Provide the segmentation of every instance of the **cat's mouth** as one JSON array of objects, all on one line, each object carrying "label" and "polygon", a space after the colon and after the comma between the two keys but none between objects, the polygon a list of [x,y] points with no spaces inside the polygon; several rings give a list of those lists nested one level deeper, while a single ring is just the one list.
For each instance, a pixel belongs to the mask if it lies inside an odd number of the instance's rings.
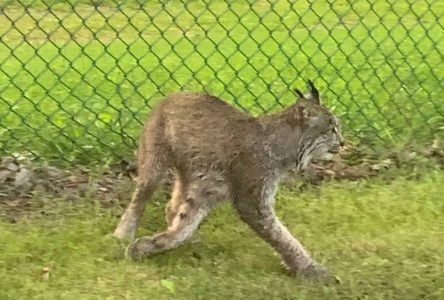
[{"label": "cat's mouth", "polygon": [[335,146],[329,149],[328,153],[332,154],[336,154],[340,152],[342,148],[340,145],[336,145],[338,146]]},{"label": "cat's mouth", "polygon": [[337,148],[331,149],[327,152],[331,154],[335,154],[339,153],[340,149],[339,147]]}]

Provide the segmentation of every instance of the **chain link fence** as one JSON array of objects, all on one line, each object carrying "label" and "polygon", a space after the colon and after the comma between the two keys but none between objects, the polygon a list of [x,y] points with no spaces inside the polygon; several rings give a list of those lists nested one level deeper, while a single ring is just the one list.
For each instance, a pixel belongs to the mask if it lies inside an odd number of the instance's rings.
[{"label": "chain link fence", "polygon": [[291,89],[303,87],[306,79],[311,78],[322,92],[324,101],[343,121],[346,135],[354,141],[375,147],[408,141],[423,142],[444,134],[444,61],[444,2],[440,0],[358,0],[352,1],[336,0],[291,1],[287,0],[213,1],[160,0],[143,2],[128,0],[78,1],[32,0],[0,1],[0,156],[30,154],[44,159],[81,163],[102,162],[132,155],[142,123],[153,106],[165,95],[182,90],[205,91],[221,98],[254,115],[275,111],[292,103],[295,99]]}]

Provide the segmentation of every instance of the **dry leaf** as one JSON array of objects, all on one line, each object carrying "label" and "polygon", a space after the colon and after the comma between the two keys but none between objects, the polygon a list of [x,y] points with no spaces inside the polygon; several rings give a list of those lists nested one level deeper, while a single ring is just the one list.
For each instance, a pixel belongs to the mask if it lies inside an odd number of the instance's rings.
[{"label": "dry leaf", "polygon": [[30,187],[32,184],[31,180],[32,178],[32,172],[29,170],[25,168],[21,168],[19,172],[15,174],[15,181],[14,183],[15,187]]},{"label": "dry leaf", "polygon": [[0,166],[0,182],[4,182],[8,179],[10,178],[14,178],[15,173],[19,170],[19,166],[14,163],[11,162],[6,165],[2,166]]},{"label": "dry leaf", "polygon": [[43,267],[42,269],[41,276],[43,280],[48,280],[50,276],[50,268],[48,267]]},{"label": "dry leaf", "polygon": [[0,168],[0,182],[4,182],[8,179],[14,177],[13,174],[15,173],[5,168]]}]

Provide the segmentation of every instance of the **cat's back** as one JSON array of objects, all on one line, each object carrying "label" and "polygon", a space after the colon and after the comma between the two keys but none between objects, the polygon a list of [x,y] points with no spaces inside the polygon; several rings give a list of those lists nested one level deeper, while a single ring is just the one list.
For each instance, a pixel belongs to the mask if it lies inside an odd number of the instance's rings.
[{"label": "cat's back", "polygon": [[249,118],[249,116],[241,112],[217,97],[202,93],[186,92],[179,92],[166,97],[161,104],[163,112],[171,119],[179,118],[180,119],[201,119],[206,117],[210,118],[216,122],[219,118],[224,119],[228,118],[231,119],[244,119]]},{"label": "cat's back", "polygon": [[217,97],[202,93],[184,92],[180,92],[166,97],[161,105],[162,112],[169,126],[184,128],[188,128],[191,130],[197,130],[201,133],[208,131],[228,131],[234,130],[239,132],[246,127],[250,127],[256,123],[256,119],[249,115],[240,111]]},{"label": "cat's back", "polygon": [[260,126],[256,118],[242,112],[225,102],[214,96],[201,93],[181,92],[166,97],[159,107],[162,116],[165,123],[167,137],[173,147],[178,150],[186,147],[188,152],[191,148],[199,152],[218,153],[220,157],[224,153],[237,152],[247,144],[247,140],[251,137],[255,137],[260,130]]}]

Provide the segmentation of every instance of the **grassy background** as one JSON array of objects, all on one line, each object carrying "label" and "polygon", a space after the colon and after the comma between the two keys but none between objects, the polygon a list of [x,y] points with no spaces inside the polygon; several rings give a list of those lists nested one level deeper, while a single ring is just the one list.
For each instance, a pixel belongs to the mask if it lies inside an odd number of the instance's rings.
[{"label": "grassy background", "polygon": [[[444,299],[444,224],[442,216],[444,212],[441,189],[444,184],[444,172],[432,171],[417,181],[400,178],[390,184],[377,180],[357,182],[329,183],[318,189],[310,189],[303,193],[282,187],[278,193],[277,210],[282,220],[319,261],[323,263],[341,278],[342,284],[337,286],[325,286],[286,276],[279,265],[279,259],[268,246],[240,222],[228,205],[218,208],[202,226],[190,244],[139,263],[123,260],[123,246],[109,236],[118,220],[116,215],[122,213],[119,207],[107,209],[89,200],[72,203],[43,198],[35,202],[32,213],[18,219],[16,225],[0,220],[0,299],[234,299]],[[139,235],[156,233],[164,228],[163,199],[157,197],[147,211]],[[42,268],[49,268],[49,278],[42,275]]]},{"label": "grassy background", "polygon": [[[208,91],[256,115],[288,105],[295,99],[290,88],[303,86],[305,78],[312,78],[322,91],[326,104],[342,118],[347,136],[365,144],[388,147],[400,141],[424,141],[443,134],[444,118],[443,86],[444,2],[436,0],[406,1],[377,0],[337,1],[230,1],[148,1],[142,5],[135,1],[101,1],[99,6],[88,1],[0,1],[0,154],[29,151],[48,160],[88,163],[129,155],[134,148],[142,120],[162,96],[180,90]],[[18,219],[16,224],[0,221],[0,299],[123,299],[246,299],[388,299],[444,299],[443,207],[440,187],[444,185],[444,173],[432,171],[417,182],[400,178],[388,185],[378,179],[356,183],[330,183],[304,192],[283,188],[278,193],[278,214],[316,257],[343,280],[340,286],[328,287],[285,276],[270,248],[237,219],[227,205],[215,211],[190,244],[141,263],[125,261],[122,256],[124,245],[109,237],[122,212],[119,207],[105,208],[90,199],[74,202],[35,196],[31,213]],[[152,234],[163,228],[163,199],[157,197],[149,209],[140,234]],[[42,267],[50,270],[48,279],[42,272]]]},{"label": "grassy background", "polygon": [[366,144],[390,145],[395,142],[413,139],[419,142],[442,134],[444,125],[444,103],[441,98],[444,67],[442,62],[443,50],[444,3],[440,1],[390,1],[386,0],[330,1],[262,1],[150,1],[142,5],[135,1],[102,1],[94,7],[89,1],[1,1],[0,20],[0,151],[9,153],[31,151],[40,156],[60,162],[61,158],[82,163],[129,154],[133,150],[142,119],[163,95],[181,90],[208,91],[254,114],[258,114],[288,105],[295,99],[291,87],[304,87],[304,79],[312,78],[322,91],[326,104],[342,117],[348,136]]}]

